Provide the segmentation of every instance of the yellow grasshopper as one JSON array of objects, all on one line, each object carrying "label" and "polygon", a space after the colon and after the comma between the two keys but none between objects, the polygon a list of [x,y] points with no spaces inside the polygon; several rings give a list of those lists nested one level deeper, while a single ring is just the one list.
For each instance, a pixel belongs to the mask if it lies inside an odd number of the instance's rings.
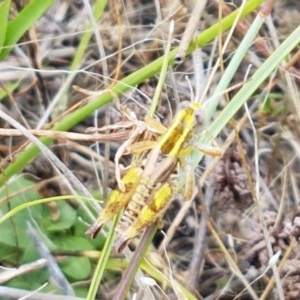
[{"label": "yellow grasshopper", "polygon": [[94,238],[104,225],[117,213],[124,209],[123,213],[116,230],[117,235],[116,240],[116,250],[121,251],[128,241],[136,236],[153,223],[159,219],[162,215],[176,193],[176,169],[184,164],[183,160],[190,148],[190,144],[197,122],[196,114],[201,105],[197,102],[193,102],[187,107],[179,111],[168,129],[158,139],[142,164],[138,166],[131,167],[122,178],[123,187],[122,191],[119,186],[113,191],[106,206],[96,221],[88,230],[86,234]]}]

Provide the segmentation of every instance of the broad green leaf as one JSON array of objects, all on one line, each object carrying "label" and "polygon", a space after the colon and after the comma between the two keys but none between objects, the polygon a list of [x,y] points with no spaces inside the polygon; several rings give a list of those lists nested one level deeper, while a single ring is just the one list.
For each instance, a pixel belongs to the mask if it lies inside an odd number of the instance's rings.
[{"label": "broad green leaf", "polygon": [[[28,240],[26,231],[27,225],[27,220],[34,220],[38,222],[40,218],[42,207],[40,206],[35,206],[22,211],[15,215],[7,221],[0,226],[1,237],[0,242],[0,248],[2,244],[3,245],[15,246],[23,248],[28,244]],[[6,186],[0,190],[0,208],[2,213],[6,213],[8,210],[20,205],[31,201],[39,198],[39,196],[34,190],[32,182],[21,177],[15,181]]]},{"label": "broad green leaf", "polygon": [[[20,261],[20,251],[14,246],[16,245],[11,246],[3,243],[1,243],[0,250],[0,265],[4,265],[8,263],[10,263],[13,265],[14,265]],[[2,232],[1,235],[2,237]]]},{"label": "broad green leaf", "polygon": [[61,270],[71,279],[76,281],[79,280],[83,280],[88,278],[91,272],[91,264],[89,259],[85,257],[69,257],[60,262]]},{"label": "broad green leaf", "polygon": [[87,294],[88,290],[87,287],[83,286],[74,286],[73,288],[77,297],[81,297],[85,299],[86,299]]},{"label": "broad green leaf", "polygon": [[57,250],[73,251],[77,251],[92,250],[94,249],[93,245],[90,240],[87,240],[86,238],[61,234],[51,235],[51,240],[52,242],[55,246]]},{"label": "broad green leaf", "polygon": [[43,217],[42,224],[41,224],[44,229],[49,232],[52,231],[59,231],[66,230],[73,226],[77,219],[77,213],[75,209],[71,207],[68,203],[64,202],[60,202],[56,201],[57,209],[58,218],[59,219],[55,220],[52,218],[50,209],[46,210],[43,210]]},{"label": "broad green leaf", "polygon": [[[27,290],[35,290],[39,288],[46,282],[49,280],[49,274],[47,270],[46,269],[43,269],[39,270],[32,270],[28,273],[21,276],[16,277],[8,282],[7,281],[6,286]],[[10,299],[12,298],[7,298]]]},{"label": "broad green leaf", "polygon": [[[85,257],[77,257],[69,257],[62,261],[60,265],[64,273],[70,278],[77,280],[81,280],[86,279],[89,275],[91,271],[91,264],[89,259]],[[91,242],[86,239],[81,237],[71,236],[58,235],[51,238],[51,240],[55,245],[57,250],[64,251],[62,250],[69,251],[80,251],[93,250],[94,248]]]}]

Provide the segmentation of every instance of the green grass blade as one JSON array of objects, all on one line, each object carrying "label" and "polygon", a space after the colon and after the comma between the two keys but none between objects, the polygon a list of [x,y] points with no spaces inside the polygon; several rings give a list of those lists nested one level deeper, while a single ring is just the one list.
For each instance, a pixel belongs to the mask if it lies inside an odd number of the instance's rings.
[{"label": "green grass blade", "polygon": [[2,216],[0,218],[0,225],[18,213],[24,210],[34,206],[43,204],[48,203],[54,201],[63,201],[75,199],[82,199],[88,201],[92,201],[93,199],[84,196],[78,195],[65,195],[63,196],[58,196],[46,198],[35,200],[19,205],[12,209]]},{"label": "green grass blade", "polygon": [[193,40],[187,51],[187,55],[193,52],[196,47],[195,46],[201,47],[206,45],[209,42],[213,40],[212,37],[214,38],[218,35],[220,31],[222,32],[228,30],[234,23],[236,18],[240,13],[240,18],[241,18],[247,15],[252,12],[259,6],[262,4],[263,0],[252,0],[254,1],[249,0],[243,8],[241,13],[240,8],[234,11],[229,15],[223,19],[218,23],[217,23],[206,30]]},{"label": "green grass blade", "polygon": [[[217,136],[238,111],[262,84],[279,65],[290,53],[300,42],[300,25],[274,52],[262,65],[254,74],[243,87],[234,97],[230,102],[221,112],[208,128],[209,135],[216,138]],[[197,151],[192,152],[192,165],[197,166],[204,154]],[[204,135],[200,137],[199,142],[204,144],[208,143],[207,139]]]},{"label": "green grass blade", "polygon": [[[75,54],[74,58],[70,67],[71,70],[76,70],[83,60],[84,55],[86,54],[86,50],[93,34],[92,30],[88,31],[86,31],[82,37]],[[98,0],[95,4],[93,11],[95,20],[99,20],[101,17],[103,13],[107,3],[107,0]]]},{"label": "green grass blade", "polygon": [[[80,42],[77,48],[71,64],[70,66],[70,70],[75,72],[70,72],[65,81],[67,84],[64,85],[64,91],[66,91],[70,88],[70,85],[75,77],[80,66],[84,60],[85,55],[86,55],[89,44],[93,35],[92,25],[90,22],[86,27],[85,31],[80,40]],[[93,7],[93,14],[95,22],[99,21],[104,12],[108,0],[97,0]],[[65,107],[69,105],[67,105],[68,97],[65,97],[65,92],[64,92],[55,105],[58,107]]]},{"label": "green grass blade", "polygon": [[0,88],[0,101],[1,101],[7,97],[7,95],[11,94],[14,90],[20,86],[20,82],[10,82],[3,84]]},{"label": "green grass blade", "polygon": [[207,104],[205,111],[205,124],[209,124],[209,122],[215,112],[220,100],[223,96],[224,92],[228,87],[230,83],[242,61],[245,57],[247,52],[252,45],[254,40],[257,36],[258,33],[265,21],[265,18],[259,14],[255,19],[239,46],[237,50],[232,58],[215,90],[212,98]]},{"label": "green grass blade", "polygon": [[8,20],[10,4],[11,1],[9,0],[4,0],[0,5],[0,29],[1,27],[0,34],[0,50],[3,45],[4,45],[7,29],[8,24]]},{"label": "green grass blade", "polygon": [[263,64],[255,73],[239,92],[235,96],[218,117],[211,125],[208,130],[215,138],[235,114],[270,75],[279,65],[290,53],[300,42],[300,25],[274,52]]},{"label": "green grass blade", "polygon": [[2,50],[0,54],[0,59],[3,59],[15,45],[17,42],[28,29],[43,15],[54,2],[54,0],[32,0],[27,6],[8,24],[7,29],[5,40],[3,45],[6,48]]},{"label": "green grass blade", "polygon": [[114,218],[113,223],[113,225],[110,230],[108,235],[107,235],[105,244],[102,251],[100,259],[98,261],[96,269],[94,274],[92,280],[86,299],[89,300],[94,300],[96,296],[98,290],[109,258],[114,239],[115,233],[115,228],[119,220],[121,214],[117,214]]},{"label": "green grass blade", "polygon": [[147,116],[153,118],[154,115],[159,102],[166,77],[168,68],[168,58],[171,48],[171,41],[173,37],[174,29],[174,21],[170,21],[170,27],[169,32],[167,45],[165,51],[164,58],[159,78],[155,91]]}]

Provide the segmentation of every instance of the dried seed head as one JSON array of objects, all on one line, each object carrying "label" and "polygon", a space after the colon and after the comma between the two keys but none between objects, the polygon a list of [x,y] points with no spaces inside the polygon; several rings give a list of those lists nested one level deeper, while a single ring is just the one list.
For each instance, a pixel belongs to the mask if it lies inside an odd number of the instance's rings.
[{"label": "dried seed head", "polygon": [[252,199],[250,191],[248,188],[247,176],[246,172],[243,167],[241,157],[238,151],[232,145],[227,151],[216,167],[214,176],[216,185],[214,197],[214,204],[218,207],[236,207],[239,209],[244,209],[252,204]]}]

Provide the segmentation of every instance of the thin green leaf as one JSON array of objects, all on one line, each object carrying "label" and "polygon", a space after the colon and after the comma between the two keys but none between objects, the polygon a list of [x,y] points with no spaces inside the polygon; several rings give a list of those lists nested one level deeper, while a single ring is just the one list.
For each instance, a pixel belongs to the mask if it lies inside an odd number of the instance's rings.
[{"label": "thin green leaf", "polygon": [[[274,52],[263,64],[254,74],[248,81],[239,91],[225,108],[221,112],[218,116],[208,128],[207,130],[211,137],[216,137],[233,117],[237,112],[250,98],[253,94],[270,75],[270,74],[276,70],[280,64],[300,42],[300,25]],[[192,154],[192,165],[197,166],[204,154],[198,151],[194,151]],[[209,143],[204,135],[202,135],[199,140],[199,143],[205,144]]]},{"label": "thin green leaf", "polygon": [[235,96],[231,101],[220,114],[216,120],[212,123],[208,130],[213,137],[217,136],[235,114],[270,75],[290,53],[300,42],[300,25],[274,52],[263,64],[248,81],[243,87]]},{"label": "thin green leaf", "polygon": [[17,42],[28,29],[45,13],[54,2],[54,0],[42,0],[44,1],[36,0],[32,0],[27,6],[8,24],[7,29],[5,40],[3,45],[5,47],[0,54],[0,59],[4,58],[14,46]]},{"label": "thin green leaf", "polygon": [[119,214],[114,217],[113,224],[109,232],[103,249],[101,255],[100,259],[98,261],[96,269],[94,274],[92,280],[86,299],[89,300],[94,300],[96,296],[99,287],[109,258],[114,239],[115,233],[115,228],[120,218],[120,214]]},{"label": "thin green leaf", "polygon": [[252,45],[258,33],[265,21],[265,17],[260,14],[258,14],[254,21],[247,32],[245,36],[239,45],[239,46],[232,58],[223,75],[214,92],[214,96],[212,97],[211,101],[209,101],[205,110],[205,123],[207,124],[212,117],[225,91],[228,87],[237,70],[245,56],[247,52]]},{"label": "thin green leaf", "polygon": [[9,211],[4,215],[0,217],[0,225],[12,217],[16,214],[31,207],[53,201],[63,201],[73,199],[82,199],[90,201],[93,199],[90,199],[90,198],[78,195],[64,195],[66,196],[61,196],[45,198],[41,199],[35,200],[21,204],[15,207]]},{"label": "thin green leaf", "polygon": [[[89,30],[84,33],[84,34],[81,39],[75,54],[74,58],[70,67],[71,70],[76,70],[81,63],[85,54],[86,54],[86,50],[93,34],[93,30]],[[99,20],[101,17],[103,13],[107,3],[107,0],[98,0],[95,4],[93,11],[95,20]]]},{"label": "thin green leaf", "polygon": [[60,202],[62,203],[57,203],[57,208],[56,208],[59,212],[59,218],[55,221],[51,220],[49,216],[49,212],[47,211],[43,212],[43,226],[47,231],[48,232],[58,232],[66,230],[71,228],[76,222],[77,218],[77,211],[65,202]]},{"label": "thin green leaf", "polygon": [[20,86],[20,81],[18,82],[8,82],[4,84],[0,87],[0,101],[4,99],[7,95],[11,94],[14,90]]},{"label": "thin green leaf", "polygon": [[78,281],[87,279],[91,271],[91,264],[89,259],[85,257],[68,257],[63,260],[60,264],[60,266],[62,270],[67,276],[73,280],[78,280]]},{"label": "thin green leaf", "polygon": [[0,5],[0,28],[1,26],[0,35],[0,50],[3,45],[5,40],[8,23],[9,10],[10,6],[10,0],[4,0]]}]

